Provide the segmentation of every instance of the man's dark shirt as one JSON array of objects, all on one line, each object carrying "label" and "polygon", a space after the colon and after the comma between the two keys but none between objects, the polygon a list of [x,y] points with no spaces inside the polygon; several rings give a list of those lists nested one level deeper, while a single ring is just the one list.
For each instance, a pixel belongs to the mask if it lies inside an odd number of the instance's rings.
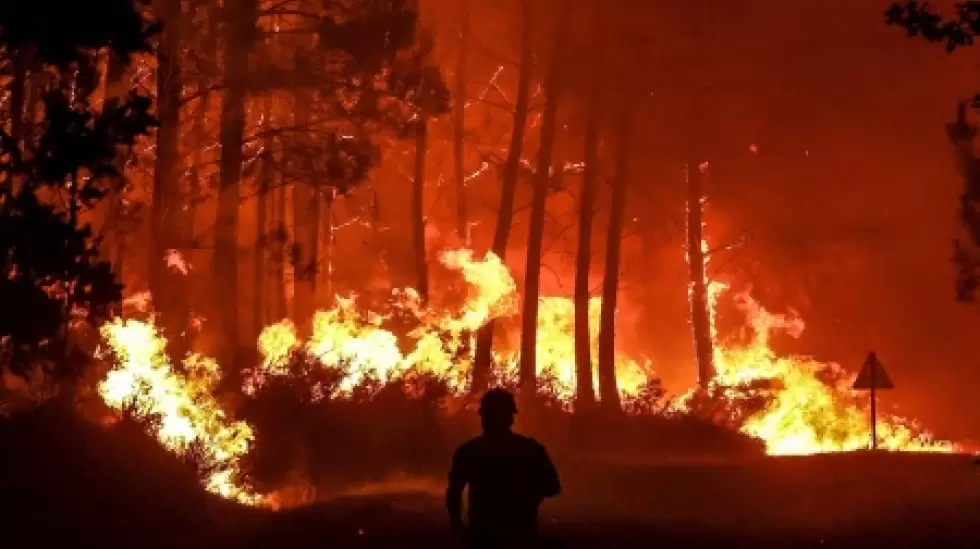
[{"label": "man's dark shirt", "polygon": [[537,534],[538,507],[544,498],[556,496],[561,491],[558,475],[544,447],[532,439],[509,432],[480,436],[462,445],[455,453],[449,477],[449,489],[447,493],[447,504],[452,514],[455,500],[460,499],[463,487],[469,485],[469,530],[474,539],[488,538],[500,540],[511,539],[529,539]]}]

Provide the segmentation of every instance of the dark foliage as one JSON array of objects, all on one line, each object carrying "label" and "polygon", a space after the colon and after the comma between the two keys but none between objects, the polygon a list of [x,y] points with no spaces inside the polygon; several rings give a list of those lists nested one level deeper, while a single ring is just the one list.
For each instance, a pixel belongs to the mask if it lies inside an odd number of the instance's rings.
[{"label": "dark foliage", "polygon": [[66,68],[73,64],[89,64],[91,51],[108,48],[126,64],[131,54],[151,51],[149,39],[160,30],[159,24],[148,22],[140,12],[151,0],[90,0],[83,2],[65,2],[61,0],[32,0],[0,3],[0,42],[9,52],[27,47],[34,50],[40,63]]},{"label": "dark foliage", "polygon": [[182,546],[205,529],[210,521],[205,511],[208,505],[223,504],[212,499],[199,486],[194,469],[181,462],[145,433],[142,425],[126,419],[109,429],[100,427],[79,416],[71,400],[57,399],[31,411],[0,421],[0,447],[18,450],[0,452],[0,487],[6,504],[3,515],[5,547],[65,547],[64,532],[74,532],[74,544],[97,544],[104,547],[167,547]]},{"label": "dark foliage", "polygon": [[111,305],[121,299],[121,286],[117,284],[108,263],[100,260],[97,245],[89,227],[73,227],[52,207],[40,203],[33,192],[21,192],[4,207],[0,217],[0,268],[7,275],[0,278],[0,297],[5,304],[5,314],[0,315],[0,333],[5,339],[8,364],[13,372],[24,375],[31,365],[51,366],[64,361],[67,342],[62,336],[68,320],[73,319],[94,324],[108,319]]},{"label": "dark foliage", "polygon": [[974,40],[980,33],[980,1],[961,2],[956,5],[956,16],[950,19],[944,19],[932,9],[928,2],[912,0],[903,3],[893,4],[886,13],[886,20],[888,24],[906,29],[910,37],[921,36],[931,42],[943,42],[947,50],[951,52],[960,47],[973,45]]},{"label": "dark foliage", "polygon": [[309,181],[346,193],[362,180],[379,159],[378,142],[391,135],[400,138],[410,137],[417,127],[418,116],[433,117],[448,112],[450,93],[437,67],[431,63],[432,39],[419,31],[417,3],[403,0],[332,2],[327,14],[309,14],[318,21],[309,31],[318,37],[316,49],[297,53],[296,66],[285,69],[274,63],[264,64],[260,61],[250,68],[249,87],[257,91],[276,89],[300,89],[317,94],[310,130],[318,134],[313,143],[302,134],[282,134],[283,171],[288,178]]},{"label": "dark foliage", "polygon": [[[74,379],[83,361],[70,341],[70,333],[77,322],[95,325],[108,319],[111,307],[121,299],[121,286],[117,284],[109,264],[99,259],[98,242],[89,226],[77,226],[80,210],[92,206],[107,194],[109,182],[119,177],[116,159],[121,149],[132,145],[138,137],[148,134],[155,121],[149,113],[152,100],[133,92],[124,98],[108,100],[101,111],[92,111],[85,96],[70,100],[65,85],[57,85],[43,94],[44,115],[37,132],[21,140],[0,130],[0,264],[0,293],[6,305],[0,315],[0,337],[3,341],[4,365],[22,376],[34,366],[46,367],[56,377]],[[93,88],[95,52],[106,48],[125,61],[131,54],[151,50],[148,40],[158,28],[143,18],[140,4],[127,0],[103,0],[83,3],[5,2],[0,9],[0,42],[7,60],[52,71],[60,84],[73,79],[78,90],[88,94]]]},{"label": "dark foliage", "polygon": [[[969,123],[966,106],[964,102],[959,106],[957,120],[947,126],[947,135],[957,150],[959,170],[964,183],[964,191],[960,199],[959,217],[967,235],[967,240],[954,240],[953,262],[957,270],[955,289],[957,297],[962,302],[975,302],[977,290],[980,286],[980,160],[976,155],[975,147],[976,127]],[[942,42],[950,53],[961,47],[972,46],[980,33],[980,1],[957,2],[954,17],[945,20],[926,2],[912,0],[901,4],[895,3],[886,13],[887,23],[907,30],[909,36],[921,36],[931,42]],[[980,108],[980,94],[976,94],[972,103],[973,108]]]},{"label": "dark foliage", "polygon": [[[379,381],[366,381],[344,398],[316,398],[338,377],[321,368],[324,376],[312,384],[303,374],[270,380],[240,408],[241,417],[255,428],[256,441],[245,463],[251,479],[259,492],[304,486],[310,494],[336,494],[363,484],[401,478],[442,478],[454,447],[480,431],[474,404],[454,395],[442,380],[426,375],[411,375],[386,383]],[[564,459],[610,459],[689,455],[762,455],[762,445],[721,425],[691,417],[670,417],[663,415],[602,417],[572,414],[562,409],[547,388],[549,383],[542,383],[539,399],[518,414],[518,429],[543,441],[554,454]],[[651,384],[651,394],[662,394],[655,384]]]},{"label": "dark foliage", "polygon": [[132,146],[137,138],[148,134],[150,128],[157,124],[149,112],[152,102],[149,97],[132,92],[122,101],[111,101],[99,112],[95,113],[83,107],[73,107],[62,92],[54,91],[45,94],[45,130],[33,151],[33,161],[23,163],[16,170],[28,176],[28,181],[40,185],[58,186],[84,169],[88,183],[79,186],[78,199],[85,205],[90,205],[104,197],[108,189],[98,186],[119,175],[116,160],[120,146]]}]

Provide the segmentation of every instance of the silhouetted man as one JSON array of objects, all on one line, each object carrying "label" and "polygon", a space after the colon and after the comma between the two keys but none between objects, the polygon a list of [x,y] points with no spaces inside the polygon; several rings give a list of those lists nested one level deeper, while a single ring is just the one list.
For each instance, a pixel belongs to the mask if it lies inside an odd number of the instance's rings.
[{"label": "silhouetted man", "polygon": [[[446,498],[446,503],[454,531],[458,536],[467,531],[471,548],[477,549],[526,547],[537,537],[538,509],[544,499],[560,494],[560,485],[557,473],[544,447],[532,439],[516,434],[511,430],[517,410],[514,396],[502,389],[494,389],[487,392],[481,400],[480,411],[483,434],[458,448],[453,458]],[[469,491],[468,529],[462,522],[462,491],[468,485]]]}]

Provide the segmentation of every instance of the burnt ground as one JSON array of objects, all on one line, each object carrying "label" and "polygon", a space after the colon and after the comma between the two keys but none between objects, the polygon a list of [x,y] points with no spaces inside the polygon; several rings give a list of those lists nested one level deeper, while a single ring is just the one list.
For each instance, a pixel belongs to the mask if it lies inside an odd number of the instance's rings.
[{"label": "burnt ground", "polygon": [[[980,469],[968,457],[882,454],[853,454],[796,458],[755,460],[741,463],[685,464],[565,463],[563,468],[565,494],[545,507],[545,532],[554,547],[744,547],[748,548],[865,547],[980,548]],[[446,535],[439,483],[434,481],[416,486],[374,486],[364,495],[352,495],[306,508],[282,512],[262,520],[261,533],[250,534],[247,547],[402,547],[457,547]]]},{"label": "burnt ground", "polygon": [[[565,494],[544,506],[544,532],[554,546],[570,548],[691,547],[734,548],[980,548],[980,467],[966,456],[856,453],[795,458],[748,458],[702,462],[579,460],[556,456]],[[103,430],[54,412],[39,412],[35,418],[0,425],[0,547],[201,548],[445,548],[461,546],[449,537],[442,502],[443,480],[418,478],[355,486],[311,506],[275,512],[244,508],[206,494],[198,485],[194,473],[134,427]]]}]

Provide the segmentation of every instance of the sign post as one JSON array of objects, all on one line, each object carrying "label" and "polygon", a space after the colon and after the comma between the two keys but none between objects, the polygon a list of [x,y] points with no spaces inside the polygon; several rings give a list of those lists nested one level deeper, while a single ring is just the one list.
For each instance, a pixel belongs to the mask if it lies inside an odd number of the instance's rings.
[{"label": "sign post", "polygon": [[871,450],[877,450],[877,390],[894,390],[894,386],[883,365],[874,352],[870,352],[866,359],[852,387],[855,390],[870,392],[870,408]]}]

